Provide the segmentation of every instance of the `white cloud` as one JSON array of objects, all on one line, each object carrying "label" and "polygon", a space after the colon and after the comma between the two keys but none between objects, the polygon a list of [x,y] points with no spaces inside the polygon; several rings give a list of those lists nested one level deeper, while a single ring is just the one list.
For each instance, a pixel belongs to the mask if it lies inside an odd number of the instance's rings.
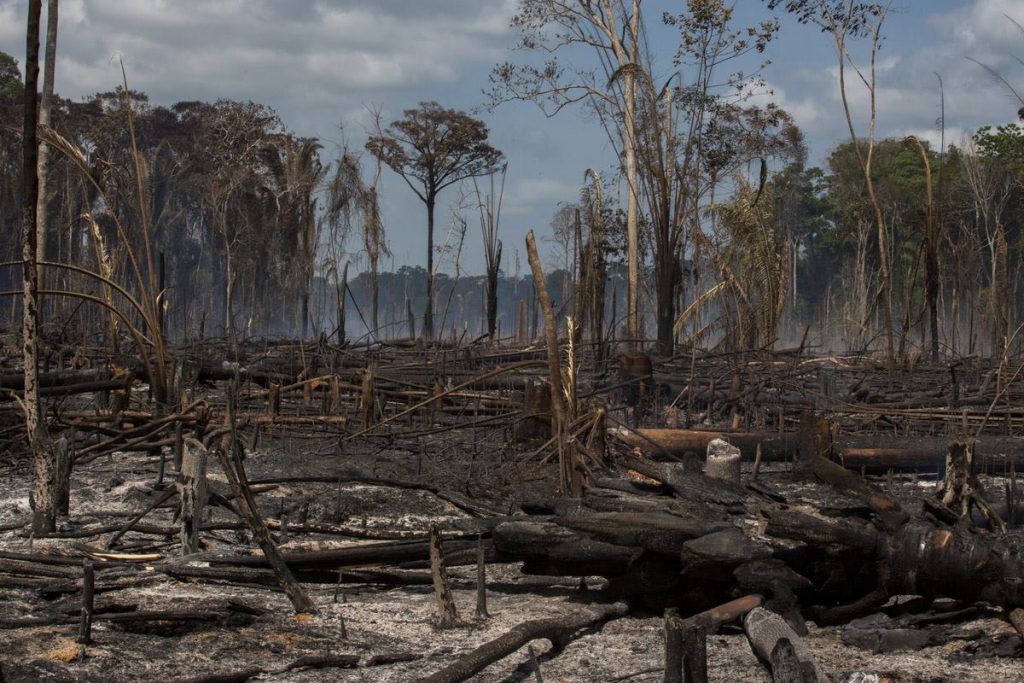
[{"label": "white cloud", "polygon": [[[422,88],[455,82],[466,69],[476,65],[489,66],[501,56],[508,24],[514,4],[509,0],[436,0],[429,3],[382,0],[378,2],[293,0],[284,3],[274,0],[131,0],[67,0],[61,6],[60,60],[57,88],[61,94],[75,98],[115,87],[121,81],[116,56],[124,60],[131,86],[144,91],[163,104],[176,99],[261,99],[284,113],[290,102],[311,91],[331,91],[332,98],[315,98],[345,109],[357,101],[373,101],[399,88]],[[24,0],[0,0],[0,48],[20,58],[23,52]]]},{"label": "white cloud", "polygon": [[[944,89],[947,145],[983,125],[1013,121],[1021,105],[1003,84],[967,57],[975,58],[1002,74],[1024,96],[1024,68],[1014,57],[1024,46],[1024,33],[1005,16],[1010,15],[1024,23],[1024,9],[1018,0],[971,0],[958,10],[895,23],[908,17],[893,17],[878,61],[876,98],[878,137],[917,135],[937,148],[941,137],[942,95],[936,75],[941,77]],[[827,64],[809,65],[781,74],[771,74],[774,101],[791,112],[812,146],[812,163],[820,163],[831,147],[848,139],[849,135],[839,94],[838,69],[834,56]],[[870,95],[854,71],[847,70],[847,97],[858,136],[868,135]],[[919,31],[922,26],[931,29],[932,35],[915,37],[915,42],[895,32],[897,27]],[[863,44],[850,46],[861,69],[868,63]],[[827,43],[829,37],[820,35],[818,39]]]},{"label": "white cloud", "polygon": [[1024,36],[1019,28],[1010,19],[1024,25],[1024,8],[1018,0],[974,0],[962,8],[934,16],[930,19],[929,23],[952,39],[952,43],[957,49],[966,51],[1019,49]]}]

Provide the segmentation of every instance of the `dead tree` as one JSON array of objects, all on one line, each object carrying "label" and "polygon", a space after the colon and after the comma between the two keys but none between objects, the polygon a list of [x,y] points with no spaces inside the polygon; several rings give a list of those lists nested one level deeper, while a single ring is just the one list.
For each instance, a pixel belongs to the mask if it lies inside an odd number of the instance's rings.
[{"label": "dead tree", "polygon": [[26,419],[26,429],[34,463],[35,483],[33,494],[33,531],[38,534],[52,532],[56,527],[58,477],[40,404],[38,369],[39,302],[38,291],[39,279],[37,261],[37,217],[39,199],[38,150],[37,124],[38,116],[38,64],[41,0],[30,0],[27,19],[22,161],[23,184],[22,195],[23,314],[22,336],[24,372],[25,376],[23,403]]},{"label": "dead tree", "polygon": [[566,423],[566,410],[564,402],[561,368],[557,335],[557,329],[553,311],[546,287],[533,233],[531,230],[526,237],[528,258],[533,274],[537,294],[544,317],[548,359],[549,379],[551,385],[552,431],[558,441],[559,464],[560,468],[560,489],[563,494],[578,497],[582,483],[579,477],[579,472],[575,465],[575,454],[564,442]]}]

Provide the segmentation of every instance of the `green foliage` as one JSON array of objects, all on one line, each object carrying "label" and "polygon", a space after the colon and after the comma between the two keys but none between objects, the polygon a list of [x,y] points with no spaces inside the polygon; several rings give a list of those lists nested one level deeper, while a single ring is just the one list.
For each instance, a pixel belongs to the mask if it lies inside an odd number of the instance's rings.
[{"label": "green foliage", "polygon": [[0,98],[15,98],[20,97],[23,89],[22,79],[18,67],[18,63],[16,59],[7,53],[0,51]]},{"label": "green foliage", "polygon": [[1016,122],[994,127],[988,126],[982,127],[974,134],[973,138],[980,153],[985,156],[995,158],[1018,169],[1024,169],[1024,130]]},{"label": "green foliage", "polygon": [[887,3],[883,2],[858,2],[854,0],[764,0],[771,11],[780,8],[797,18],[800,23],[818,25],[824,30],[830,30],[829,25],[846,26],[846,32],[852,35],[859,35],[868,31],[871,20],[884,13]]},{"label": "green foliage", "polygon": [[406,110],[403,119],[394,122],[379,135],[371,136],[366,145],[367,150],[404,178],[420,199],[425,202],[433,201],[439,191],[464,179],[486,175],[492,172],[501,163],[503,156],[500,151],[488,144],[488,130],[483,122],[457,110],[444,108],[435,102],[421,102],[418,108]]},{"label": "green foliage", "polygon": [[775,228],[774,202],[763,196],[766,201],[754,201],[758,190],[740,176],[737,191],[729,202],[711,206],[709,211],[718,217],[718,245],[712,245],[713,259],[721,277],[733,295],[737,316],[739,348],[750,349],[772,344],[776,339],[778,323],[785,303],[787,274],[789,270],[787,252],[781,236]]}]

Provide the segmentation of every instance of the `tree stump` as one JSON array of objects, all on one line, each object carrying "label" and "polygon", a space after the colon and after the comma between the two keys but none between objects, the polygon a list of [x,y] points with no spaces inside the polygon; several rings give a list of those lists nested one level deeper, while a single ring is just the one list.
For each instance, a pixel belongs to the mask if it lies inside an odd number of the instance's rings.
[{"label": "tree stump", "polygon": [[740,481],[741,450],[722,439],[715,438],[708,445],[705,473],[709,478],[728,481],[738,485]]},{"label": "tree stump", "polygon": [[951,441],[948,448],[945,465],[945,476],[935,495],[942,504],[959,516],[970,519],[972,508],[976,507],[988,521],[992,528],[1002,531],[1006,531],[1006,526],[1002,519],[994,512],[986,500],[983,487],[975,472],[975,441],[971,439]]},{"label": "tree stump", "polygon": [[443,628],[449,628],[455,626],[458,622],[458,614],[450,586],[450,582],[441,546],[441,534],[436,525],[431,525],[429,535],[429,551],[431,570],[437,603],[439,619],[438,627]]},{"label": "tree stump", "polygon": [[56,510],[59,515],[69,515],[70,493],[70,480],[73,463],[73,454],[71,445],[67,437],[60,437],[54,444],[56,484]]},{"label": "tree stump", "polygon": [[358,407],[362,420],[362,427],[366,429],[376,424],[377,413],[376,408],[375,381],[374,372],[372,368],[367,368],[363,373],[361,385],[361,390]]},{"label": "tree stump", "polygon": [[207,449],[195,439],[186,439],[184,444],[180,476],[177,484],[180,502],[180,536],[183,555],[199,552],[199,531],[203,509],[206,503],[207,491],[206,473],[207,469]]}]

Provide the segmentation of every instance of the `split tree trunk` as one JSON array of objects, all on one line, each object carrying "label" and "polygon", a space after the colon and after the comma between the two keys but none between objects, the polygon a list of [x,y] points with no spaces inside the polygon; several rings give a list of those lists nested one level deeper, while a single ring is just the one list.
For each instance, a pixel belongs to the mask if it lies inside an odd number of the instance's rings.
[{"label": "split tree trunk", "polygon": [[180,537],[183,556],[199,551],[199,530],[207,495],[206,473],[207,469],[207,449],[198,441],[190,438],[185,441],[178,485],[180,505]]},{"label": "split tree trunk", "polygon": [[538,299],[544,315],[549,379],[551,385],[552,431],[558,441],[558,446],[560,469],[560,487],[563,494],[578,497],[582,486],[575,463],[575,455],[564,442],[564,433],[566,422],[566,411],[563,401],[562,376],[558,345],[556,322],[546,287],[533,233],[531,230],[526,237],[528,260],[532,270]]}]

